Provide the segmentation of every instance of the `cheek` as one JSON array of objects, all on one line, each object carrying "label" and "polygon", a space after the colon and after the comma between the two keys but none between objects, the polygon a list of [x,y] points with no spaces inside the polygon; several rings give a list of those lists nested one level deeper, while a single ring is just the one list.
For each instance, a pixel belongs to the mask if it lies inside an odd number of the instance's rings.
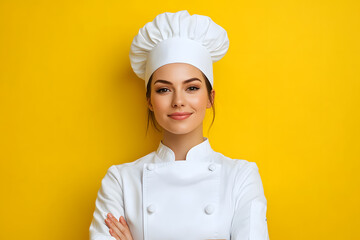
[{"label": "cheek", "polygon": [[163,111],[167,106],[167,101],[163,98],[156,96],[155,96],[151,98],[151,102],[152,102],[153,109],[155,113]]},{"label": "cheek", "polygon": [[207,102],[208,98],[207,97],[207,93],[205,94],[200,94],[202,95],[196,98],[193,98],[191,101],[192,106],[200,111],[202,110],[206,111]]}]

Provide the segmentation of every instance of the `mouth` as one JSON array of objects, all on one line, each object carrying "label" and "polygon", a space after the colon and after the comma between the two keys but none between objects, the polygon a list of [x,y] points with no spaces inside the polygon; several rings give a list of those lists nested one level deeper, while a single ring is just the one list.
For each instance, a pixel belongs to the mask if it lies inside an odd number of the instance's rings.
[{"label": "mouth", "polygon": [[171,118],[177,120],[183,120],[189,117],[189,115],[190,117],[192,113],[186,112],[176,112],[178,113],[174,113],[170,115],[167,115]]}]

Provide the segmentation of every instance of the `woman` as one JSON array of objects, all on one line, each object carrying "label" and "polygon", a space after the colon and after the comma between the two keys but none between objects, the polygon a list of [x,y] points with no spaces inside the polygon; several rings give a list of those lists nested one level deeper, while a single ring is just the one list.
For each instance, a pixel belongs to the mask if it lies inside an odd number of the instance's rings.
[{"label": "woman", "polygon": [[134,39],[131,47],[130,56],[132,67],[136,74],[145,81],[149,111],[155,123],[160,126],[163,138],[160,142],[157,150],[133,162],[111,166],[104,177],[96,200],[94,216],[90,228],[90,240],[112,239],[123,240],[151,240],[188,239],[198,240],[211,239],[264,240],[268,239],[266,216],[266,201],[260,176],[256,164],[244,160],[232,159],[212,150],[208,139],[203,136],[203,125],[206,109],[213,107],[215,94],[213,87],[212,63],[222,58],[227,51],[229,44],[226,31],[208,17],[199,15],[190,15],[186,10],[175,13],[164,13],[157,16],[153,21],[145,25]]}]

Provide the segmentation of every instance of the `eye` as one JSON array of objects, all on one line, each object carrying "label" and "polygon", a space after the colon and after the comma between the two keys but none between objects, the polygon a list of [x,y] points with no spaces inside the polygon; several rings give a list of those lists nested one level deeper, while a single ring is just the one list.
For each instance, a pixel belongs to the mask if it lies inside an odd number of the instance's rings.
[{"label": "eye", "polygon": [[190,91],[197,91],[199,88],[195,86],[192,86],[188,88]]},{"label": "eye", "polygon": [[166,90],[170,90],[166,88],[161,88],[155,91],[158,93],[162,93],[168,91]]}]

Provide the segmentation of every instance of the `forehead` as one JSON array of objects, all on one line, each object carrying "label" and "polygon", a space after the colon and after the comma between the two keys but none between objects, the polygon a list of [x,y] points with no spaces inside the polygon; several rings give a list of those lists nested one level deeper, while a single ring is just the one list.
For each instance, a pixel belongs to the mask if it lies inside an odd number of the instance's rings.
[{"label": "forehead", "polygon": [[199,69],[192,65],[185,63],[171,63],[163,66],[157,69],[153,74],[153,81],[159,79],[170,81],[172,82],[183,81],[190,78],[194,78],[195,77],[201,79],[199,80],[203,80],[202,72]]}]

